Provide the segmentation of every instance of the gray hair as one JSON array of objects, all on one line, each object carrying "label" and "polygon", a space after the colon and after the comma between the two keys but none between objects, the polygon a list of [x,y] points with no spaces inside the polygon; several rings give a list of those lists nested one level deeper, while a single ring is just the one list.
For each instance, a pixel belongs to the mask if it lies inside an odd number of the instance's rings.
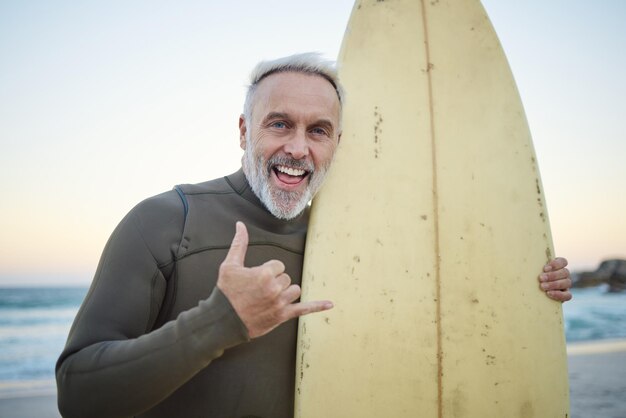
[{"label": "gray hair", "polygon": [[261,61],[255,66],[250,75],[250,84],[247,91],[243,112],[246,121],[251,121],[254,97],[258,84],[266,77],[272,74],[280,72],[297,72],[321,76],[325,79],[334,87],[340,102],[340,126],[341,124],[341,110],[343,106],[345,93],[339,81],[335,61],[325,60],[320,53],[311,52],[293,55],[268,61]]}]

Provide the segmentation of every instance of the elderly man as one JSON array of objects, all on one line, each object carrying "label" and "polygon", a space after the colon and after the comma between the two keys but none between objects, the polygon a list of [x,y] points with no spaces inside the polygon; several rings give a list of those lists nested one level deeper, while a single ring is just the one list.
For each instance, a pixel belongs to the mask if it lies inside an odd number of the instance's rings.
[{"label": "elderly man", "polygon": [[[302,315],[332,308],[331,301],[298,302],[305,236],[308,222],[307,204],[321,184],[341,136],[340,123],[343,93],[333,66],[313,54],[302,54],[259,64],[253,72],[243,114],[239,119],[240,144],[244,152],[241,170],[223,178],[196,185],[181,186],[140,203],[121,222],[106,245],[91,288],[77,316],[57,366],[59,408],[65,417],[292,417],[297,322],[292,320]],[[545,267],[540,279],[550,298],[563,301],[571,298],[571,283],[564,258],[555,260]]]}]

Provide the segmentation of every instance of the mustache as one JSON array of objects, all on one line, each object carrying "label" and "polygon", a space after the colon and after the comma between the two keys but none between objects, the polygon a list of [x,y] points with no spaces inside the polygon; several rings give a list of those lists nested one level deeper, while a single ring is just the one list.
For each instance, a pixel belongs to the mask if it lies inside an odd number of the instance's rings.
[{"label": "mustache", "polygon": [[315,168],[312,162],[306,160],[296,159],[286,156],[278,155],[273,156],[267,161],[266,166],[268,174],[272,168],[277,165],[281,165],[289,167],[296,169],[301,169],[313,174],[315,170]]}]

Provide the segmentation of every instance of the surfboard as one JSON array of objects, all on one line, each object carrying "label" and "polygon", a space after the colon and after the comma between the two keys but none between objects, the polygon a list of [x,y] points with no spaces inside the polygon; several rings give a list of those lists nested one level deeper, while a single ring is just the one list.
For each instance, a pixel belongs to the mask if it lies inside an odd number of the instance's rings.
[{"label": "surfboard", "polygon": [[327,181],[313,202],[303,270],[303,300],[330,298],[336,304],[333,310],[300,318],[296,376],[295,417],[567,417],[569,405],[565,344],[560,303],[550,300],[539,288],[537,277],[553,253],[545,200],[529,129],[513,77],[487,14],[478,0],[359,0],[353,9],[338,59],[340,75],[347,92],[343,122],[343,134]]}]

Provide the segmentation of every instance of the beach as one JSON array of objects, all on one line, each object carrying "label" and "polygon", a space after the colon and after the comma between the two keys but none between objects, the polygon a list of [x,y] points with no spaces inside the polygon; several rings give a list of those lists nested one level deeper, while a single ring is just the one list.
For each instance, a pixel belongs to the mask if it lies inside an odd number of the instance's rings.
[{"label": "beach", "polygon": [[626,340],[611,340],[607,341],[586,342],[568,345],[568,358],[570,389],[571,418],[626,418]]},{"label": "beach", "polygon": [[[571,418],[622,418],[626,417],[626,354],[626,339],[595,341],[567,344],[571,400]],[[61,417],[56,408],[53,381],[38,381],[12,388],[0,386],[0,418],[56,418]],[[537,418],[544,418],[538,415]]]}]

